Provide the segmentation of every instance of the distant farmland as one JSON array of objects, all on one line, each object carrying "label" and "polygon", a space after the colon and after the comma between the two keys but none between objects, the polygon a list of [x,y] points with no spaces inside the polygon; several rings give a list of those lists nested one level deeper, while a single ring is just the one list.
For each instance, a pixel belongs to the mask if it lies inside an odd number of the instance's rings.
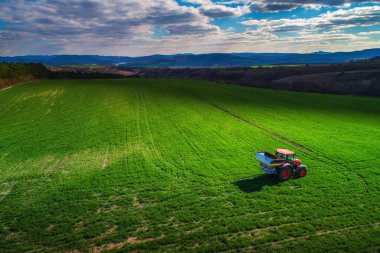
[{"label": "distant farmland", "polygon": [[[0,91],[0,252],[41,251],[62,252],[66,251],[97,252],[109,250],[140,251],[188,251],[285,252],[329,252],[333,251],[356,252],[380,252],[380,154],[380,100],[376,98],[300,93],[249,88],[200,81],[157,79],[129,79],[125,80],[42,80]],[[260,171],[253,152],[260,150],[272,151],[276,147],[293,149],[310,169],[307,177],[280,183]]]}]

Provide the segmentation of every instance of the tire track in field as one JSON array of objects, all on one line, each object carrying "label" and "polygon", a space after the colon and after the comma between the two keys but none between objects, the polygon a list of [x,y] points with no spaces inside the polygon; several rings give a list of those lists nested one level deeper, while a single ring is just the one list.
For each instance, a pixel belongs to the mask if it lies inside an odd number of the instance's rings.
[{"label": "tire track in field", "polygon": [[277,139],[287,143],[300,149],[306,152],[306,153],[310,153],[313,151],[312,150],[298,143],[278,134],[253,122],[246,119],[238,115],[233,112],[226,109],[216,104],[211,102],[205,101],[207,103],[217,109],[245,123],[255,127],[265,133]]},{"label": "tire track in field", "polygon": [[215,108],[239,120],[240,121],[250,125],[256,128],[270,136],[271,136],[286,143],[296,147],[302,150],[307,153],[309,153],[313,152],[312,150],[298,143],[278,134],[270,130],[244,118],[229,110],[225,108],[221,107],[221,106],[209,101],[206,99],[196,94],[192,91],[186,89],[185,93],[189,94],[201,100]]},{"label": "tire track in field", "polygon": [[[367,194],[369,190],[369,186],[368,182],[363,175],[358,172],[350,170],[352,169],[348,167],[347,168],[347,163],[343,163],[327,156],[323,155],[319,155],[319,157],[314,156],[310,154],[306,154],[308,155],[314,159],[318,160],[324,164],[325,165],[329,167],[333,165],[338,166],[341,168],[345,169],[345,170],[354,174],[362,181],[364,186],[364,190],[362,193],[362,195]],[[323,161],[324,158],[327,161]],[[328,160],[330,163],[330,164],[327,162]],[[347,175],[346,178],[349,178]]]},{"label": "tire track in field", "polygon": [[[321,157],[347,170],[349,170],[349,169],[346,164],[321,154],[319,158],[315,156],[310,154],[312,150],[300,144],[288,139],[269,130],[248,120],[247,120],[232,112],[213,103],[209,103],[209,104],[218,109],[242,121],[255,127],[276,138],[294,146],[304,151],[311,157],[322,162],[323,163],[327,166],[330,166],[327,162],[321,161],[320,157]],[[364,186],[364,192],[362,193],[367,193],[369,190],[369,186],[364,176],[357,172],[352,172],[363,182]]]},{"label": "tire track in field", "polygon": [[[287,143],[299,148],[304,151],[311,157],[317,160],[319,160],[327,166],[330,166],[327,162],[321,161],[321,159],[315,156],[310,154],[312,150],[295,142],[273,132],[257,124],[245,119],[234,113],[213,103],[209,102],[206,103],[208,103],[214,107],[244,122],[253,126],[278,139],[286,142]],[[363,183],[364,187],[364,191],[362,193],[363,195],[369,192],[369,186],[367,181],[364,176],[357,172],[353,172]],[[349,169],[346,165],[346,164],[326,156],[322,155],[323,158],[332,162],[336,165],[337,165],[347,170]]]},{"label": "tire track in field", "polygon": [[[314,152],[310,149],[298,143],[276,133],[255,123],[244,118],[225,108],[221,107],[221,106],[211,102],[189,90],[185,92],[201,100],[219,110],[245,123],[255,127],[260,130],[266,134],[271,136],[279,140],[296,147],[302,150],[313,159],[321,161],[325,166],[332,166],[326,162],[321,160],[321,157],[329,161],[338,166],[347,170],[349,169],[346,164],[342,163],[331,158],[323,155],[320,157],[315,156],[310,153]],[[364,190],[363,194],[367,194],[369,190],[369,186],[367,181],[361,174],[357,172],[352,172],[364,183]]]},{"label": "tire track in field", "polygon": [[373,226],[378,227],[380,225],[379,221],[371,224],[364,224],[362,225],[345,227],[332,230],[320,230],[315,232],[315,234],[308,234],[304,236],[293,237],[289,237],[281,240],[265,244],[268,246],[272,246],[272,248],[280,248],[284,244],[290,241],[303,239],[307,240],[311,236],[322,236],[330,234],[340,233],[348,231],[352,231],[364,228],[368,228],[368,226]]},{"label": "tire track in field", "polygon": [[[269,225],[265,227],[260,227],[250,228],[238,231],[225,231],[217,232],[208,235],[208,239],[216,238],[221,236],[233,238],[237,236],[244,236],[244,234],[252,234],[248,237],[250,237],[252,242],[256,242],[263,239],[263,237],[267,236],[265,240],[264,244],[270,246],[275,243],[279,244],[285,242],[287,238],[283,240],[277,241],[272,241],[270,234],[276,233],[280,229],[285,229],[289,227],[295,226],[307,223],[311,225],[313,221],[317,221],[320,219],[314,218],[313,219],[297,221],[292,221],[284,223],[278,224],[274,223]],[[330,231],[328,230],[324,230],[316,231],[316,233],[310,233],[298,238],[303,238],[303,237],[307,238],[316,235],[320,235],[337,232],[341,230],[343,231],[352,229],[357,227],[344,227],[334,230]],[[210,220],[206,223],[202,221],[195,222],[191,222],[191,225],[202,223],[203,224],[211,223],[215,220]],[[338,215],[330,215],[322,218],[323,219],[333,219],[339,217]],[[357,226],[360,227],[369,226],[364,224]],[[379,223],[373,223],[376,225]]]},{"label": "tire track in field", "polygon": [[169,113],[167,118],[171,121],[172,124],[181,135],[185,141],[186,141],[189,146],[198,157],[200,157],[200,155],[197,149],[196,145],[193,144],[186,135],[181,129],[176,122]]}]

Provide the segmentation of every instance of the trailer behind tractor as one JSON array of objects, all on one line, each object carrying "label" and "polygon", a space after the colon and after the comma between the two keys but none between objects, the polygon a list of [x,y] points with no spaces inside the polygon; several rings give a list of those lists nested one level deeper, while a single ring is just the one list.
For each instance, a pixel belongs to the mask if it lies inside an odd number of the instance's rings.
[{"label": "trailer behind tractor", "polygon": [[277,175],[278,178],[283,181],[289,180],[292,177],[305,177],[307,173],[307,167],[301,163],[301,161],[295,157],[296,154],[292,151],[285,149],[276,149],[274,155],[264,151],[260,152],[256,152],[256,159],[260,162],[260,166],[261,170],[268,174],[272,174]]}]

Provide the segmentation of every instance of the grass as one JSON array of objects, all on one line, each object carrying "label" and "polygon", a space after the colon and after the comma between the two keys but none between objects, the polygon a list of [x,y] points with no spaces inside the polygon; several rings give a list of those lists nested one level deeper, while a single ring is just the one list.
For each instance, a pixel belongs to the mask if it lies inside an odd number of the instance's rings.
[{"label": "grass", "polygon": [[256,65],[250,66],[250,68],[257,69],[263,68],[270,69],[280,67],[294,67],[305,66],[302,64],[285,64],[283,65]]},{"label": "grass", "polygon": [[[75,251],[92,252],[112,250],[134,251],[212,251],[319,252],[334,251],[357,252],[378,252],[380,248],[379,172],[380,122],[380,100],[376,98],[341,96],[274,91],[193,81],[156,79],[129,79],[125,80],[45,80],[17,86],[0,92],[0,251],[9,252],[32,251]],[[280,183],[260,171],[252,153],[258,150],[272,151],[276,147],[288,148],[296,151],[301,159],[310,169],[307,177]]]},{"label": "grass", "polygon": [[250,67],[253,69],[266,68],[267,68],[271,69],[277,67],[274,65],[255,65]]},{"label": "grass", "polygon": [[108,66],[99,65],[95,64],[91,64],[87,65],[64,65],[59,67],[65,67],[80,68],[85,68],[83,69],[90,68],[103,68]]}]

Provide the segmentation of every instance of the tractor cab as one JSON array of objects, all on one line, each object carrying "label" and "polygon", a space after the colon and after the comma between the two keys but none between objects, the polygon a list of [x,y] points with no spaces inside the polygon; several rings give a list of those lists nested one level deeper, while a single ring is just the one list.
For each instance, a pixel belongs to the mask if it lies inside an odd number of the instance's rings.
[{"label": "tractor cab", "polygon": [[286,162],[294,166],[298,166],[302,163],[301,162],[300,160],[295,158],[296,155],[295,152],[285,149],[275,149],[275,155],[286,160]]}]

